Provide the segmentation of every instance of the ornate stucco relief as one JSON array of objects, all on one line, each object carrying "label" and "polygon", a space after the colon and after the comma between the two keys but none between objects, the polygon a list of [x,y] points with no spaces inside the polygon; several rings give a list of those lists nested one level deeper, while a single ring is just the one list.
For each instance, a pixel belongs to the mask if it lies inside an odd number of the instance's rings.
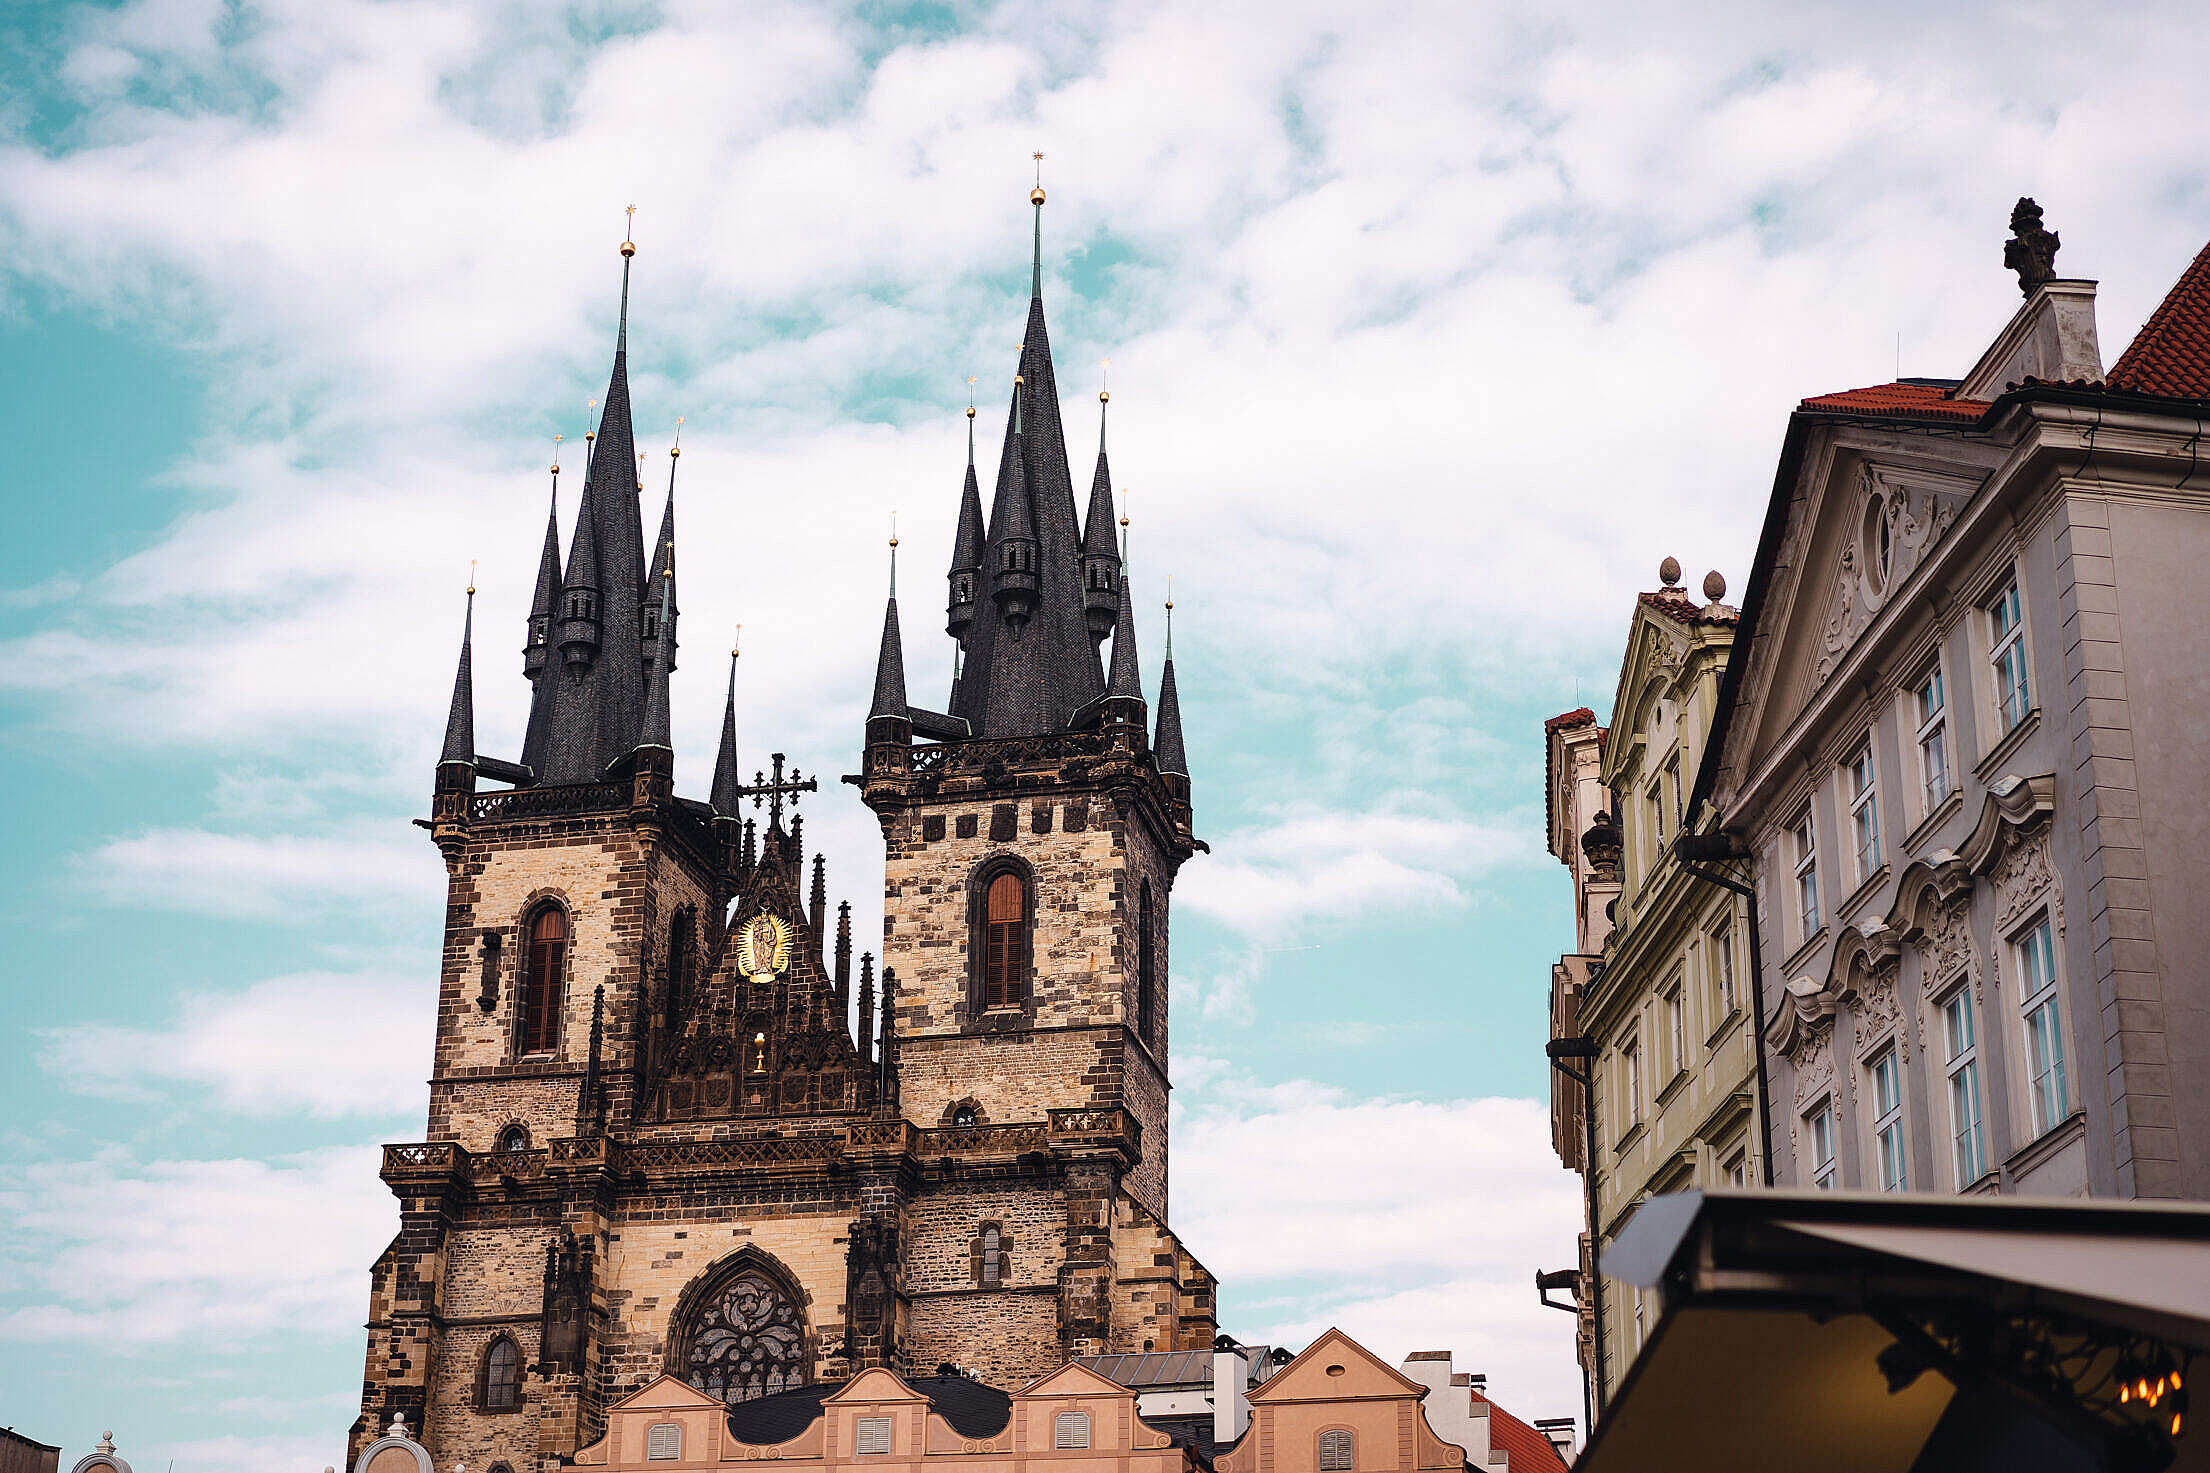
[{"label": "ornate stucco relief", "polygon": [[1931,490],[1906,486],[1888,471],[1868,465],[1859,468],[1858,487],[1861,514],[1842,552],[1838,585],[1830,596],[1815,672],[1816,682],[1823,684],[1897,587],[1903,583],[1955,520],[1958,502]]},{"label": "ornate stucco relief", "polygon": [[1989,876],[1995,890],[1995,931],[2003,936],[2046,897],[2055,934],[2062,936],[2064,927],[2060,890],[2049,857],[2049,828],[2044,823],[2032,834],[2015,831]]}]

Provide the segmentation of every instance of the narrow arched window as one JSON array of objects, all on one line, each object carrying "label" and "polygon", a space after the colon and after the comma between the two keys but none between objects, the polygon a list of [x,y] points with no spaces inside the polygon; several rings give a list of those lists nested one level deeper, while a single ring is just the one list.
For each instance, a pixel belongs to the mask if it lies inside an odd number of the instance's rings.
[{"label": "narrow arched window", "polygon": [[1138,927],[1138,982],[1136,1000],[1136,1020],[1139,1036],[1148,1044],[1152,1039],[1155,992],[1155,974],[1153,902],[1150,884],[1147,879],[1140,888]]},{"label": "narrow arched window", "polygon": [[545,905],[535,913],[528,924],[521,1021],[519,1032],[519,1051],[525,1054],[554,1051],[557,1047],[569,938],[566,913],[555,905]]},{"label": "narrow arched window", "polygon": [[484,1356],[481,1376],[479,1404],[487,1412],[506,1412],[518,1410],[520,1405],[521,1359],[519,1349],[512,1339],[502,1335],[492,1341]]},{"label": "narrow arched window", "polygon": [[1002,1232],[996,1224],[985,1226],[982,1234],[981,1257],[981,1275],[983,1286],[996,1288],[1002,1281]]},{"label": "narrow arched window", "polygon": [[1066,1411],[1058,1414],[1054,1420],[1054,1449],[1088,1449],[1091,1445],[1091,1430],[1090,1419],[1087,1413],[1078,1411]]},{"label": "narrow arched window", "polygon": [[963,1104],[956,1108],[952,1117],[952,1125],[956,1128],[975,1128],[978,1124],[978,1116],[974,1106]]},{"label": "narrow arched window", "polygon": [[1024,883],[1016,873],[1002,872],[988,882],[985,899],[984,950],[982,997],[984,1007],[1019,1005],[1028,961],[1028,909]]},{"label": "narrow arched window", "polygon": [[510,1153],[530,1150],[530,1137],[526,1128],[518,1123],[511,1124],[502,1131],[498,1140],[497,1149],[500,1153]]},{"label": "narrow arched window", "polygon": [[671,1023],[680,1024],[687,1012],[690,964],[689,917],[686,913],[677,916],[671,927],[667,955],[667,1009]]},{"label": "narrow arched window", "polygon": [[1318,1467],[1321,1473],[1350,1473],[1354,1466],[1354,1445],[1352,1432],[1345,1429],[1331,1429],[1321,1433],[1318,1442]]}]

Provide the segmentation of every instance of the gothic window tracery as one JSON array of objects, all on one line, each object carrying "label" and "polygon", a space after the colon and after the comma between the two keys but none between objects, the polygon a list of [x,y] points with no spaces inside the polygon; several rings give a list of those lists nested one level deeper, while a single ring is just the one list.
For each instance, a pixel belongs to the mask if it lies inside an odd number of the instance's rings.
[{"label": "gothic window tracery", "polygon": [[556,1051],[559,1042],[560,1020],[569,942],[568,917],[559,905],[548,902],[532,913],[525,926],[525,972],[518,1037],[518,1052],[527,1054]]},{"label": "gothic window tracery", "polygon": [[808,1373],[804,1318],[794,1293],[761,1266],[747,1263],[714,1284],[694,1308],[673,1361],[678,1374],[701,1392],[732,1404],[806,1384]]}]

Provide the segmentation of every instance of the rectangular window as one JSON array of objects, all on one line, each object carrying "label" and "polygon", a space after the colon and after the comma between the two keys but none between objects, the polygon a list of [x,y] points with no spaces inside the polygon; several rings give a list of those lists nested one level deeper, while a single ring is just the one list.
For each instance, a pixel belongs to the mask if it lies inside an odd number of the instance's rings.
[{"label": "rectangular window", "polygon": [[1836,1150],[1836,1123],[1831,1099],[1822,1102],[1804,1117],[1806,1134],[1807,1156],[1812,1184],[1819,1190],[1833,1190],[1837,1185]]},{"label": "rectangular window", "polygon": [[2053,1128],[2068,1115],[2068,1091],[2051,922],[2046,915],[2014,942],[2025,1031],[2034,1129],[2037,1136]]},{"label": "rectangular window", "polygon": [[1621,1079],[1625,1097],[1622,1117],[1630,1127],[1641,1124],[1643,1119],[1642,1062],[1637,1038],[1629,1038],[1623,1045],[1621,1051]]},{"label": "rectangular window", "polygon": [[1663,997],[1667,1045],[1670,1053],[1666,1063],[1669,1077],[1684,1070],[1689,1057],[1685,1008],[1682,984],[1677,975]]},{"label": "rectangular window", "polygon": [[1724,1178],[1730,1187],[1741,1188],[1748,1186],[1748,1177],[1746,1151],[1738,1149],[1726,1162],[1722,1169]]},{"label": "rectangular window", "polygon": [[2019,591],[2015,576],[1985,608],[1989,621],[1990,662],[2001,729],[2007,733],[2023,720],[2031,706]]},{"label": "rectangular window", "polygon": [[654,1424],[648,1431],[647,1456],[648,1461],[680,1460],[682,1453],[682,1430],[680,1425],[671,1423]]},{"label": "rectangular window", "polygon": [[1891,1045],[1877,1056],[1870,1066],[1875,1137],[1878,1159],[1878,1178],[1882,1191],[1907,1190],[1907,1167],[1902,1105],[1900,1064],[1895,1047]]},{"label": "rectangular window", "polygon": [[1808,940],[1821,925],[1817,863],[1815,821],[1812,811],[1808,807],[1793,829],[1794,854],[1793,858],[1798,908],[1799,940]]},{"label": "rectangular window", "polygon": [[887,1455],[891,1449],[891,1431],[892,1419],[888,1417],[861,1417],[855,1419],[854,1452],[860,1455]]},{"label": "rectangular window", "polygon": [[1914,694],[1917,744],[1926,812],[1930,813],[1946,799],[1950,792],[1946,739],[1946,703],[1942,673],[1938,660],[1917,687]]},{"label": "rectangular window", "polygon": [[1667,761],[1664,771],[1664,788],[1671,812],[1673,826],[1678,832],[1684,821],[1680,757],[1677,753]]},{"label": "rectangular window", "polygon": [[1654,845],[1652,864],[1663,853],[1666,843],[1668,830],[1666,809],[1660,789],[1654,785],[1647,792],[1647,801],[1651,816]]},{"label": "rectangular window", "polygon": [[1956,1189],[1964,1190],[1982,1177],[1987,1169],[1975,1027],[1968,988],[1959,987],[1941,1006]]},{"label": "rectangular window", "polygon": [[1714,933],[1711,950],[1716,978],[1716,991],[1721,1017],[1730,1016],[1738,1006],[1734,965],[1731,924]]},{"label": "rectangular window", "polygon": [[1848,788],[1850,796],[1851,822],[1857,868],[1857,878],[1863,882],[1880,868],[1882,857],[1876,778],[1869,739],[1848,765]]}]

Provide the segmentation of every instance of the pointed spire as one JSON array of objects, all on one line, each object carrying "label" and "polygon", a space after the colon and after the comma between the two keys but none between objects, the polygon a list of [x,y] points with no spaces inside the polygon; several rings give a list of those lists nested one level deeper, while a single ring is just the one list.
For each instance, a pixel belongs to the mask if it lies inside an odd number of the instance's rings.
[{"label": "pointed spire", "polygon": [[551,494],[545,535],[534,592],[525,647],[525,675],[534,682],[547,665],[551,648],[553,618],[559,604],[562,578],[558,522],[559,447],[563,437],[556,434],[551,468]]},{"label": "pointed spire", "polygon": [[1115,541],[1113,527],[1113,492],[1106,450],[1105,420],[1110,391],[1100,386],[1100,443],[1082,541],[1083,594],[1085,618],[1093,643],[1101,643],[1114,626],[1119,600],[1121,552]]},{"label": "pointed spire", "polygon": [[968,422],[968,457],[955,535],[955,544],[948,577],[947,633],[963,643],[975,620],[977,601],[977,584],[983,560],[986,537],[974,458],[974,433],[975,407],[971,401],[966,411]]},{"label": "pointed spire", "polygon": [[[674,657],[678,646],[674,624],[680,613],[673,574],[673,545],[675,534],[675,495],[676,473],[681,452],[679,440],[683,419],[679,416],[676,421],[675,441],[670,450],[670,471],[664,512],[649,574],[648,593],[665,585],[668,627],[669,669],[675,668]],[[659,621],[647,612],[646,656],[648,663],[655,659],[659,632]]]},{"label": "pointed spire", "polygon": [[851,969],[851,907],[849,901],[840,903],[838,910],[838,924],[835,943],[834,980],[837,1015],[841,1024],[845,1021],[850,993]]},{"label": "pointed spire", "polygon": [[857,1015],[859,1034],[857,1048],[859,1059],[872,1062],[875,1021],[875,989],[872,952],[862,953],[860,967],[859,1001]]},{"label": "pointed spire", "polygon": [[1022,438],[1022,402],[1026,391],[1023,377],[1016,374],[1009,451],[1000,475],[989,525],[992,560],[993,597],[1015,638],[1036,608],[1039,583],[1037,545],[1025,466],[1027,457]]},{"label": "pointed spire", "polygon": [[729,681],[722,728],[710,793],[710,802],[717,815],[727,818],[738,818],[741,801],[737,791],[743,785],[738,763],[736,715],[734,697],[738,650],[734,643],[730,653]]},{"label": "pointed spire", "polygon": [[662,574],[657,650],[647,675],[648,689],[638,746],[672,750],[670,691],[673,653],[672,588],[674,577],[671,548],[669,565]]},{"label": "pointed spire", "polygon": [[1156,734],[1153,744],[1154,757],[1160,773],[1181,777],[1186,784],[1188,772],[1179,706],[1172,643],[1172,603],[1170,579],[1169,596],[1165,604],[1166,618],[1165,659],[1159,696]]},{"label": "pointed spire", "polygon": [[617,355],[625,354],[627,343],[627,315],[629,296],[631,262],[635,253],[633,238],[633,218],[637,206],[631,204],[625,208],[625,238],[620,250],[624,262],[623,269],[617,344]]},{"label": "pointed spire", "polygon": [[[895,588],[895,552],[897,538],[891,538],[891,591],[887,601],[873,696],[869,714],[870,740],[875,740],[874,723],[882,719],[907,720],[909,711],[903,665],[902,639]],[[883,738],[894,739],[894,733],[884,732]]]},{"label": "pointed spire", "polygon": [[1130,593],[1125,571],[1123,567],[1114,629],[1110,671],[1106,695],[1108,702],[1133,700],[1140,710],[1143,699],[1140,671]]},{"label": "pointed spire", "polygon": [[813,936],[814,945],[818,949],[826,927],[827,916],[825,856],[817,853],[814,860],[809,900],[809,921]]},{"label": "pointed spire", "polygon": [[1046,197],[1040,182],[1040,165],[1045,155],[1039,150],[1033,156],[1037,166],[1036,185],[1030,196],[1034,212],[1034,247],[1032,259],[1032,299],[1041,299],[1041,246],[1040,241],[1041,213]]},{"label": "pointed spire", "polygon": [[464,619],[464,634],[458,662],[440,763],[463,763],[473,766],[475,759],[472,692],[472,615],[475,590],[472,564],[470,584],[467,589],[467,609]]}]

